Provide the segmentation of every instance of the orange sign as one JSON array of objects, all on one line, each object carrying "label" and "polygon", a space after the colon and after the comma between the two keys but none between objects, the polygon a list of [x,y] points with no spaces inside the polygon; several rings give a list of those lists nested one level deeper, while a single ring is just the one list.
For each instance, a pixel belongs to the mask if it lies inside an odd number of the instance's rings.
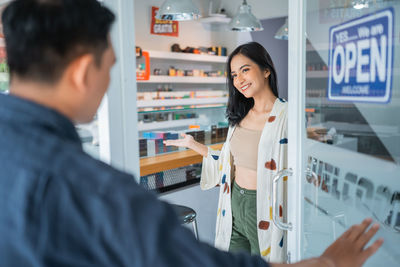
[{"label": "orange sign", "polygon": [[153,6],[152,9],[151,33],[151,34],[162,35],[178,37],[179,29],[179,25],[178,21],[159,20],[155,18],[156,13],[159,8]]}]

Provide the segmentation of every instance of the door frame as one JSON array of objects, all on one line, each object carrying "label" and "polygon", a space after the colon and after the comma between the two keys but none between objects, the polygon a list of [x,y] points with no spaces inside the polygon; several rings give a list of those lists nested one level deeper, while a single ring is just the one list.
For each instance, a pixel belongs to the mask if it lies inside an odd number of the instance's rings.
[{"label": "door frame", "polygon": [[293,229],[288,232],[287,248],[288,250],[288,262],[294,262],[301,260],[301,242],[302,224],[303,220],[302,215],[302,178],[305,172],[304,141],[306,137],[305,102],[305,46],[306,48],[305,31],[306,27],[305,22],[305,0],[289,0],[288,19],[288,97],[289,101],[288,116],[288,137],[289,143],[288,150],[288,167],[293,170],[293,174],[288,180],[288,221],[292,223]]}]

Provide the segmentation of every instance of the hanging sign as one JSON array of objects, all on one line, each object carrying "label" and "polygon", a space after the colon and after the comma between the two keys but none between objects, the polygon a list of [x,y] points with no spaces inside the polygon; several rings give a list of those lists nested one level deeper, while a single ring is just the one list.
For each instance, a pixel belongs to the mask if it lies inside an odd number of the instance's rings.
[{"label": "hanging sign", "polygon": [[157,7],[152,6],[152,13],[151,30],[151,34],[162,35],[178,37],[179,29],[179,25],[178,21],[159,20],[155,18],[157,12],[159,8]]},{"label": "hanging sign", "polygon": [[381,11],[358,18],[330,28],[329,55],[328,99],[340,101],[371,102],[385,103],[390,102],[392,82],[393,58],[393,26],[394,24],[393,9],[389,8]]}]

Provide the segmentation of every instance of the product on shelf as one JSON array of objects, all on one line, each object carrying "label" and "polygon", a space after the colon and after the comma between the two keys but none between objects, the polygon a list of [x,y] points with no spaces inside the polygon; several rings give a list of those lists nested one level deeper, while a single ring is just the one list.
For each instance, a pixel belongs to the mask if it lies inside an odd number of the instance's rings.
[{"label": "product on shelf", "polygon": [[[177,146],[166,146],[162,143],[165,140],[173,139],[172,140],[180,138],[180,132],[176,131],[150,131],[148,132],[142,132],[142,137],[139,141],[140,152],[140,156],[153,156],[158,154],[180,150]],[[224,126],[218,128],[217,125],[212,125],[210,130],[203,130],[200,126],[196,125],[191,125],[188,130],[184,131],[187,134],[192,136],[196,141],[207,145],[224,142],[226,138],[228,127]]]},{"label": "product on shelf", "polygon": [[[156,92],[138,92],[137,95],[137,100],[148,100],[171,99],[175,99],[196,98],[205,98],[222,97],[226,97],[228,93],[224,90],[212,90],[190,91],[170,91],[170,88],[167,87],[166,89],[159,88],[158,87]],[[165,91],[160,91],[163,90]]]},{"label": "product on shelf", "polygon": [[153,75],[163,75],[163,73],[161,69],[157,68],[156,67],[153,71]]},{"label": "product on shelf", "polygon": [[185,49],[181,49],[179,44],[176,43],[171,46],[171,51],[174,52],[192,53],[195,54],[207,54],[212,55],[225,56],[227,55],[227,51],[226,47],[218,46],[213,46],[208,48],[206,47],[201,47],[197,48],[191,47],[186,47]]},{"label": "product on shelf", "polygon": [[145,139],[139,139],[139,156],[142,157],[146,157],[147,155],[147,140]]},{"label": "product on shelf", "polygon": [[168,70],[168,75],[171,76],[176,76],[176,70],[172,65]]},{"label": "product on shelf", "polygon": [[136,58],[139,62],[142,57],[143,58],[145,62],[143,63],[140,62],[139,63],[136,69],[136,79],[139,80],[148,80],[150,76],[150,62],[149,53],[145,51],[142,51],[142,53],[141,57]]}]

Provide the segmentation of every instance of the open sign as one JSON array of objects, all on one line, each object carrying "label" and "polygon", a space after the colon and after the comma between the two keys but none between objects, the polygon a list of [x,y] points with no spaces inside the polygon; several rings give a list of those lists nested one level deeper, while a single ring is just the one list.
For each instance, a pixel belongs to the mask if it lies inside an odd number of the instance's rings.
[{"label": "open sign", "polygon": [[390,102],[392,81],[393,57],[393,9],[389,8],[381,11],[358,18],[330,28],[329,59],[328,98],[330,100],[385,103]]}]

